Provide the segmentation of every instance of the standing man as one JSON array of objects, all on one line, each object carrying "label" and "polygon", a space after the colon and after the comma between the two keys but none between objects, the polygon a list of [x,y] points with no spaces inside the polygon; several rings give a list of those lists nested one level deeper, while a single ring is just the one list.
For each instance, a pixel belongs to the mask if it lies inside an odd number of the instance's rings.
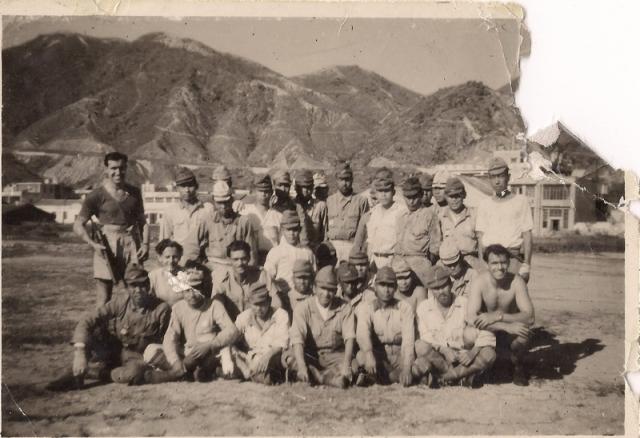
[{"label": "standing man", "polygon": [[514,368],[513,383],[520,386],[528,386],[528,377],[523,360],[528,351],[531,337],[531,327],[535,321],[533,305],[530,298],[525,281],[519,276],[508,271],[509,261],[511,254],[507,249],[500,245],[491,245],[486,248],[484,253],[488,268],[488,272],[481,272],[471,284],[468,303],[467,322],[478,329],[492,331],[496,336],[498,348],[505,347],[510,351]]},{"label": "standing man", "polygon": [[376,277],[376,300],[365,305],[358,315],[357,332],[357,340],[360,350],[357,354],[357,361],[360,367],[365,369],[364,379],[358,377],[358,383],[375,382],[384,384],[395,383],[400,383],[404,386],[409,386],[413,380],[412,368],[415,358],[414,344],[415,340],[415,321],[414,312],[409,304],[394,297],[397,286],[395,273],[388,265],[380,269]]},{"label": "standing man", "polygon": [[254,177],[253,186],[253,192],[256,200],[254,204],[246,204],[242,210],[241,214],[248,217],[257,233],[257,249],[258,265],[262,266],[270,249],[277,245],[280,237],[279,232],[279,224],[281,214],[270,208],[270,202],[273,192],[271,180],[268,175],[263,175]]},{"label": "standing man", "polygon": [[[225,165],[220,165],[213,170],[212,177],[214,184],[219,181],[224,182],[228,185],[232,192],[233,193],[232,177],[230,172]],[[243,210],[245,205],[241,200],[234,197],[232,208],[234,212],[239,213]]]},{"label": "standing man", "polygon": [[308,170],[303,170],[296,176],[295,183],[295,190],[297,194],[295,202],[304,213],[304,220],[308,225],[308,231],[309,247],[313,250],[322,242],[325,240],[326,234],[328,227],[327,204],[323,201],[313,198],[314,182],[312,173]]},{"label": "standing man", "polygon": [[415,177],[409,177],[403,183],[402,188],[408,210],[408,214],[399,216],[396,228],[397,243],[395,247],[395,255],[404,258],[423,285],[429,273],[431,267],[437,261],[441,239],[441,234],[437,215],[433,208],[424,207],[422,189],[419,179]]},{"label": "standing man", "polygon": [[464,259],[472,266],[479,269],[481,265],[478,255],[478,242],[476,230],[476,213],[475,209],[466,207],[464,201],[466,194],[465,186],[459,178],[455,177],[451,177],[447,181],[444,192],[447,206],[440,209],[438,213],[443,239],[452,239]]},{"label": "standing man", "polygon": [[508,249],[512,256],[510,259],[509,272],[520,275],[527,283],[530,277],[530,268],[532,252],[532,232],[533,224],[531,208],[526,197],[519,194],[514,194],[508,189],[508,185],[510,176],[508,166],[503,159],[496,157],[490,161],[488,171],[495,193],[493,197],[485,200],[478,206],[476,225],[476,231],[478,235],[479,251],[482,254],[487,246],[499,244]]},{"label": "standing man", "polygon": [[283,213],[288,210],[292,210],[296,212],[300,219],[301,228],[300,239],[303,245],[309,245],[310,221],[306,220],[306,216],[301,206],[291,199],[290,193],[292,181],[289,172],[282,170],[276,170],[272,177],[274,193],[270,202],[272,210],[280,214],[275,215],[269,224],[280,228],[280,223]]},{"label": "standing man", "polygon": [[432,187],[433,191],[433,198],[435,201],[436,212],[439,212],[440,209],[446,207],[447,203],[444,192],[444,190],[446,187],[446,182],[450,176],[449,172],[445,171],[438,171],[435,175],[433,181]]},{"label": "standing man", "polygon": [[333,244],[336,249],[338,261],[347,261],[356,233],[364,215],[369,209],[367,199],[353,193],[353,173],[349,163],[343,162],[338,164],[336,172],[338,191],[327,198],[328,216],[328,226],[327,237]]},{"label": "standing man", "polygon": [[[73,226],[74,232],[94,249],[93,266],[97,297],[96,303],[99,308],[111,299],[114,283],[123,278],[127,265],[140,264],[147,258],[149,250],[149,235],[140,189],[125,183],[128,157],[118,152],[110,152],[104,156],[105,178],[100,186],[87,195]],[[108,245],[92,240],[85,227],[93,216],[97,217]]]},{"label": "standing man", "polygon": [[176,173],[175,183],[181,199],[164,210],[160,227],[159,240],[170,239],[179,243],[183,249],[183,253],[180,262],[182,266],[189,260],[201,262],[205,259],[205,252],[208,239],[206,225],[207,218],[214,213],[210,203],[205,204],[198,199],[197,192],[199,186],[193,172],[187,168],[180,167]]},{"label": "standing man", "polygon": [[379,203],[372,209],[370,218],[366,226],[367,244],[368,252],[375,265],[378,270],[383,267],[389,265],[396,250],[399,223],[401,217],[408,213],[407,207],[402,203],[394,201],[395,192],[393,179],[382,177],[375,181],[376,192]]},{"label": "standing man", "polygon": [[422,200],[423,206],[428,208],[432,206],[432,197],[433,193],[432,189],[433,183],[433,175],[426,173],[422,173],[419,178],[423,193]]},{"label": "standing man", "polygon": [[207,250],[208,266],[211,270],[215,278],[217,271],[221,273],[229,269],[230,262],[227,256],[227,247],[235,240],[242,240],[248,243],[250,247],[250,259],[249,264],[255,266],[257,257],[256,231],[247,216],[241,216],[233,210],[233,196],[230,188],[225,182],[219,181],[213,185],[213,196],[216,210],[206,223],[209,243]]}]

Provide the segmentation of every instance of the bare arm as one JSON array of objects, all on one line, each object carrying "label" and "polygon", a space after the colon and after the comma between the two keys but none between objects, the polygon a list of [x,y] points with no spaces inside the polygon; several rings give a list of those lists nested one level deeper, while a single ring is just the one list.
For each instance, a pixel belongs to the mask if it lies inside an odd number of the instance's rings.
[{"label": "bare arm", "polygon": [[467,303],[467,316],[466,320],[469,325],[473,326],[476,319],[481,310],[482,306],[482,289],[484,280],[483,280],[481,275],[476,275],[472,280],[469,286],[469,295]]},{"label": "bare arm", "polygon": [[532,250],[532,233],[531,231],[527,231],[523,233],[523,246],[524,258],[524,262],[530,265],[531,264]]},{"label": "bare arm", "polygon": [[482,259],[483,259],[484,249],[485,249],[482,242],[483,234],[483,232],[476,229],[476,233],[478,245],[478,256]]},{"label": "bare arm", "polygon": [[106,248],[102,245],[93,241],[86,230],[85,225],[90,219],[85,217],[78,215],[73,225],[73,230],[81,239],[92,247],[96,250],[102,250]]}]

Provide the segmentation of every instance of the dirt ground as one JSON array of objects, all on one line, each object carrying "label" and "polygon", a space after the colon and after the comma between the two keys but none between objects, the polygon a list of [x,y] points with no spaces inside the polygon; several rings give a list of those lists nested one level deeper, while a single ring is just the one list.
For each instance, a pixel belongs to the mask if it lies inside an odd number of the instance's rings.
[{"label": "dirt ground", "polygon": [[324,435],[531,434],[623,434],[624,386],[621,375],[624,365],[624,263],[623,254],[559,254],[534,256],[530,291],[536,308],[537,344],[529,356],[533,378],[528,388],[514,386],[506,374],[497,372],[479,389],[452,387],[431,390],[419,385],[405,390],[397,385],[344,390],[307,387],[299,383],[270,387],[230,381],[207,383],[176,383],[153,386],[129,387],[113,384],[65,393],[48,393],[43,385],[70,366],[73,351],[68,343],[77,318],[94,304],[90,249],[85,245],[72,243],[4,241],[2,264],[2,435],[48,435]]}]

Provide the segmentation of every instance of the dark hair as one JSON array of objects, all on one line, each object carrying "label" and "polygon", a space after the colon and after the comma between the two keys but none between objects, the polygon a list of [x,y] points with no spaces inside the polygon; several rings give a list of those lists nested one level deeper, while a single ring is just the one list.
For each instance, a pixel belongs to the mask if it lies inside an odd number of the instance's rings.
[{"label": "dark hair", "polygon": [[484,261],[487,262],[488,260],[488,256],[491,254],[500,255],[504,255],[507,257],[507,261],[511,259],[511,254],[508,249],[507,249],[503,246],[499,244],[492,244],[494,245],[490,245],[484,249],[483,256]]},{"label": "dark hair", "polygon": [[183,247],[178,242],[168,239],[163,239],[156,245],[155,249],[158,255],[162,255],[162,254],[166,248],[174,248],[179,252],[180,256],[183,254]]},{"label": "dark hair", "polygon": [[122,161],[126,164],[128,161],[128,156],[125,154],[118,152],[110,152],[105,155],[104,160],[104,164],[105,168],[107,166],[109,161]]},{"label": "dark hair", "polygon": [[251,249],[250,245],[245,241],[241,240],[236,240],[232,242],[227,246],[226,254],[227,252],[227,257],[230,257],[231,253],[231,252],[236,251],[242,250],[246,252],[247,255],[250,255]]},{"label": "dark hair", "polygon": [[211,270],[206,266],[199,262],[195,260],[187,260],[184,267],[184,271],[193,270],[201,271],[204,276],[200,291],[209,299],[212,295],[212,286],[213,288]]}]

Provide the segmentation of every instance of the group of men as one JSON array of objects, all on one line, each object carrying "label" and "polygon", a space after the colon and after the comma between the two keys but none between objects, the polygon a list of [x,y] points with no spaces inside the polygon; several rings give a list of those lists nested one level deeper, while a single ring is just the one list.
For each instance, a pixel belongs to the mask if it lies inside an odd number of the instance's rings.
[{"label": "group of men", "polygon": [[[215,169],[211,203],[198,199],[198,183],[193,171],[180,167],[174,180],[181,200],[167,208],[162,218],[157,250],[160,267],[148,274],[142,266],[148,256],[150,242],[140,190],[125,182],[127,156],[116,152],[105,155],[105,182],[86,197],[73,230],[94,249],[94,276],[97,281],[98,308],[79,322],[73,335],[74,355],[72,370],[48,385],[53,390],[80,387],[86,378],[135,384],[188,380],[207,381],[219,376],[272,384],[292,380],[341,387],[386,383],[471,386],[496,360],[496,347],[506,350],[514,366],[513,382],[525,386],[529,381],[523,362],[529,343],[535,314],[527,289],[531,256],[531,214],[527,199],[508,190],[509,169],[501,158],[491,160],[488,171],[495,193],[475,210],[464,205],[465,187],[460,178],[426,174],[406,177],[401,185],[402,194],[396,193],[393,172],[381,168],[373,178],[370,198],[353,192],[353,171],[347,162],[336,166],[337,191],[329,196],[326,176],[305,170],[295,174],[293,197],[291,175],[284,170],[254,178],[252,190],[256,202],[250,205],[234,198],[231,175],[225,167]],[[85,227],[96,217],[102,239],[97,243]],[[114,281],[123,280],[129,294],[112,297]]]}]

